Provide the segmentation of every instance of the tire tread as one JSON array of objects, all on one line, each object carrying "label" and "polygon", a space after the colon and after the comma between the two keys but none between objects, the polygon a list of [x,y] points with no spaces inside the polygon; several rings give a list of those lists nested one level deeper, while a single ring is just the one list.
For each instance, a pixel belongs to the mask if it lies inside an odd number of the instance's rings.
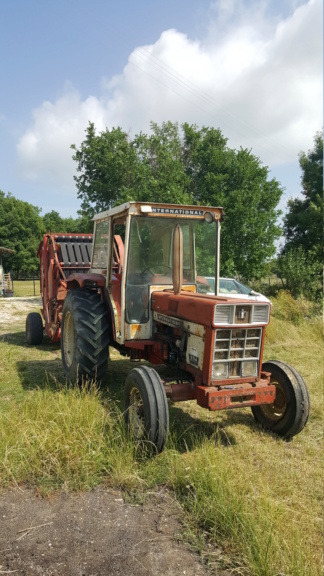
[{"label": "tire tread", "polygon": [[308,390],[305,381],[296,369],[283,361],[274,360],[270,360],[263,363],[262,370],[273,373],[275,378],[280,377],[287,388],[288,400],[290,404],[282,418],[277,421],[271,421],[265,417],[261,406],[252,407],[252,411],[255,418],[266,430],[270,430],[285,438],[289,438],[300,433],[305,426],[308,420],[310,409],[310,402]]},{"label": "tire tread", "polygon": [[133,387],[137,387],[141,395],[145,412],[144,416],[147,439],[150,444],[154,446],[157,452],[161,452],[165,445],[167,439],[169,427],[169,414],[167,400],[163,384],[157,372],[152,368],[142,366],[131,370],[126,379],[124,393],[124,403],[126,424],[129,424],[128,416],[129,406],[129,396]]},{"label": "tire tread", "polygon": [[[75,356],[71,369],[67,368],[64,361],[63,340],[63,336],[61,339],[62,355],[63,364],[67,378],[71,381],[77,379],[79,385],[85,377],[99,382],[104,378],[107,368],[109,340],[109,326],[106,306],[97,293],[90,293],[83,290],[75,290],[69,292],[64,303],[65,307],[70,309],[73,319],[75,330],[76,345]],[[62,332],[64,329],[64,319],[62,322]],[[63,319],[64,317],[64,307],[63,308]]]},{"label": "tire tread", "polygon": [[28,344],[33,345],[38,345],[42,343],[43,335],[43,324],[41,315],[37,312],[31,312],[27,315],[26,322],[26,340]]}]

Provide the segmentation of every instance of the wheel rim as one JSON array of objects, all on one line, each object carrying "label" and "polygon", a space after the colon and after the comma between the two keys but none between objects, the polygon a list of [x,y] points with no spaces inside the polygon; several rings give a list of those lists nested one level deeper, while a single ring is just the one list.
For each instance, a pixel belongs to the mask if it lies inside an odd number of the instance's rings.
[{"label": "wheel rim", "polygon": [[63,344],[64,356],[66,364],[70,369],[73,360],[74,340],[74,331],[72,314],[67,310],[64,321],[63,340]]},{"label": "wheel rim", "polygon": [[281,419],[285,415],[287,407],[286,397],[282,385],[277,381],[271,381],[271,384],[274,384],[276,387],[276,396],[275,401],[271,404],[267,404],[260,407],[265,417],[269,420],[275,422]]},{"label": "wheel rim", "polygon": [[134,387],[130,392],[129,399],[129,407],[128,412],[129,426],[131,431],[135,438],[141,439],[145,434],[145,430],[144,409],[143,402],[142,398],[138,389]]}]

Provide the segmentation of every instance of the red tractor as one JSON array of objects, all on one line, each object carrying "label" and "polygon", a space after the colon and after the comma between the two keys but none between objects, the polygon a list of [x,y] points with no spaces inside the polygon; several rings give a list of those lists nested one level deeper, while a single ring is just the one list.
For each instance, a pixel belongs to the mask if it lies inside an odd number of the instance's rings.
[{"label": "red tractor", "polygon": [[[262,364],[265,329],[270,320],[270,302],[256,298],[229,298],[219,294],[220,227],[223,214],[223,208],[130,202],[95,215],[93,236],[46,234],[39,248],[43,313],[47,335],[54,341],[61,339],[62,363],[67,380],[80,383],[86,380],[103,381],[108,368],[109,345],[133,360],[145,360],[154,365],[167,365],[173,369],[173,380],[163,381],[154,368],[141,365],[131,370],[126,379],[124,391],[125,418],[133,436],[139,440],[146,439],[159,451],[163,449],[168,434],[169,418],[167,398],[176,401],[195,399],[200,406],[213,410],[251,406],[254,417],[264,428],[284,437],[292,437],[303,429],[308,419],[310,403],[306,385],[300,374],[292,367],[280,361],[268,361]],[[39,344],[42,338],[43,326],[41,316],[33,313],[27,316],[26,335],[28,344]],[[215,294],[197,293],[197,276],[215,277]]]}]

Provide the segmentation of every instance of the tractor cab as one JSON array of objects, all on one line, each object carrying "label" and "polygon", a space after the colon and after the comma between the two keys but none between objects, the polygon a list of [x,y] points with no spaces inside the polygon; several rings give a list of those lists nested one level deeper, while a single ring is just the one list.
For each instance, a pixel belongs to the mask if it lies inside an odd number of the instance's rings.
[{"label": "tractor cab", "polygon": [[215,285],[218,286],[219,238],[220,221],[223,213],[222,208],[205,208],[193,206],[177,206],[170,204],[154,204],[130,202],[95,216],[94,242],[91,269],[91,273],[104,275],[114,318],[114,336],[119,345],[131,340],[149,340],[152,336],[152,319],[151,300],[153,292],[159,291],[172,290],[178,293],[182,291],[197,293],[197,276],[207,275],[215,277]]}]

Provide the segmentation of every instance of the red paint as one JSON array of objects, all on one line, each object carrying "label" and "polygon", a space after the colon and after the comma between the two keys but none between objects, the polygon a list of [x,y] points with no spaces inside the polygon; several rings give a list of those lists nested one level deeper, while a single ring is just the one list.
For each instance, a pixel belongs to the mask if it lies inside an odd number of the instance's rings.
[{"label": "red paint", "polygon": [[269,385],[266,381],[260,380],[255,387],[238,385],[226,388],[207,387],[199,386],[197,388],[197,403],[203,407],[213,411],[225,409],[259,405],[262,404],[271,404],[275,401],[276,389],[275,385]]},{"label": "red paint", "polygon": [[[79,263],[62,262],[60,247],[60,242],[79,242],[84,240],[88,243],[92,243],[92,234],[87,235],[77,234],[52,234],[48,233],[43,236],[43,241],[40,243],[37,254],[40,260],[40,290],[42,298],[42,307],[41,311],[45,322],[45,327],[46,333],[53,342],[57,342],[60,338],[61,332],[61,323],[62,309],[65,297],[70,286],[79,285],[84,285],[85,279],[89,280],[89,275],[83,273],[90,268],[90,262],[78,264]],[[77,274],[73,274],[73,272],[81,272]]]}]

